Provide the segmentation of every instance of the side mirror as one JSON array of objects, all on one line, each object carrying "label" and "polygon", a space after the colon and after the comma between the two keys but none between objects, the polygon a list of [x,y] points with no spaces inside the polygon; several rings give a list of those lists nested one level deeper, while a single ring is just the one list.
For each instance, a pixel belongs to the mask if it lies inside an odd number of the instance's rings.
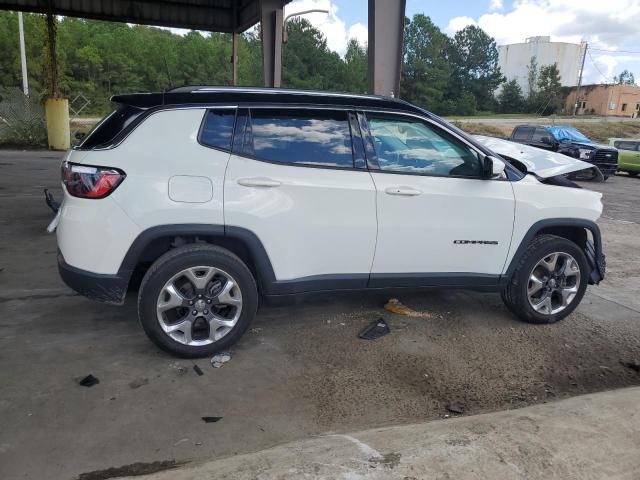
[{"label": "side mirror", "polygon": [[75,139],[78,140],[83,140],[85,138],[86,134],[85,132],[76,132],[74,135]]},{"label": "side mirror", "polygon": [[553,142],[551,138],[547,136],[545,136],[541,138],[541,143],[543,143],[549,145],[553,145]]},{"label": "side mirror", "polygon": [[489,179],[498,178],[502,175],[504,171],[506,166],[504,162],[498,158],[486,155],[483,161],[483,179]]}]

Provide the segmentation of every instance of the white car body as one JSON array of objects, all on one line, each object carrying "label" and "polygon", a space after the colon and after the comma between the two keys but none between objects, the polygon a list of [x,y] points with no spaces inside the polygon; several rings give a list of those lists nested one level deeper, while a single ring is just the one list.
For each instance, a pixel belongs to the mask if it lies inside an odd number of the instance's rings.
[{"label": "white car body", "polygon": [[[542,183],[541,178],[571,171],[580,162],[558,155],[483,137],[476,139],[497,153],[522,154],[518,157],[536,175],[519,173],[494,156],[493,164],[498,174],[491,178],[466,178],[384,172],[369,168],[347,169],[281,164],[205,146],[198,140],[208,109],[237,108],[233,101],[219,101],[212,105],[181,105],[152,109],[113,146],[71,150],[64,160],[65,165],[107,166],[124,172],[127,176],[109,195],[101,199],[77,198],[66,187],[56,229],[63,279],[87,296],[114,303],[122,303],[133,270],[144,262],[153,262],[162,252],[156,243],[164,231],[171,239],[165,244],[173,246],[181,241],[228,239],[228,249],[241,242],[253,256],[260,292],[265,296],[333,289],[441,286],[499,289],[513,268],[513,259],[539,229],[573,227],[592,231],[602,211],[601,194],[586,189],[570,188]],[[424,124],[462,142],[481,159],[492,155],[462,133],[430,116],[404,107],[395,116]],[[376,112],[374,96],[371,107],[362,106],[360,110]],[[365,104],[368,97],[354,97]],[[82,286],[95,281],[98,286]]]}]

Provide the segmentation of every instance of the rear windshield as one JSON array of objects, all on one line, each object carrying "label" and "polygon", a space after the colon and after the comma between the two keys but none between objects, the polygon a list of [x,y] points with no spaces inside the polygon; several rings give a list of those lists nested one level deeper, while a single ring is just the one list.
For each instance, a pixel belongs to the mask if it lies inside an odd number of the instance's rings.
[{"label": "rear windshield", "polygon": [[125,105],[121,105],[97,124],[77,148],[85,150],[108,146],[112,143],[116,136],[135,120],[145,110]]}]

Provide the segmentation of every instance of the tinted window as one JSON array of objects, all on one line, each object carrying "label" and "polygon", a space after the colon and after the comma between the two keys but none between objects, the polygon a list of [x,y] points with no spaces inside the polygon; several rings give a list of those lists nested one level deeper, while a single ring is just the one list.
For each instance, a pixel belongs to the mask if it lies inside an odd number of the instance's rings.
[{"label": "tinted window", "polygon": [[616,141],[615,143],[614,141],[614,146],[619,149],[625,150],[629,150],[634,151],[638,149],[639,144],[635,142],[621,141]]},{"label": "tinted window", "polygon": [[205,145],[230,151],[235,117],[235,109],[220,109],[218,110],[209,110],[206,115],[205,120],[200,135],[200,142]]},{"label": "tinted window", "polygon": [[[353,158],[349,124],[346,112],[334,112],[319,110],[289,110],[253,109],[251,113],[251,131],[253,140],[252,151],[257,158],[269,161],[287,164],[301,164],[321,166],[353,167]],[[251,147],[245,146],[245,150]]]},{"label": "tinted window", "polygon": [[121,105],[114,111],[98,123],[91,131],[85,139],[78,147],[82,149],[90,149],[107,146],[113,141],[115,137],[134,121],[139,115],[143,113],[143,110],[125,105]]},{"label": "tinted window", "polygon": [[550,138],[550,134],[549,133],[546,129],[542,128],[536,128],[533,135],[532,140],[533,142],[542,143],[542,138],[546,137]]},{"label": "tinted window", "polygon": [[443,176],[479,176],[481,172],[479,159],[475,151],[449,133],[429,124],[416,120],[394,118],[382,116],[368,115],[369,130],[373,139],[379,167],[382,170]]},{"label": "tinted window", "polygon": [[513,139],[516,140],[529,140],[531,136],[534,129],[533,127],[520,127],[515,129],[515,131],[513,135]]}]

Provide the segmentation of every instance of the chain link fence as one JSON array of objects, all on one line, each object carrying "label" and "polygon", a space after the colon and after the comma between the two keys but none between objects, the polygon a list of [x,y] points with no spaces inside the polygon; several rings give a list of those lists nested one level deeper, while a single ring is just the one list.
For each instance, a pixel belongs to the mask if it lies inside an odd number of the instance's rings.
[{"label": "chain link fence", "polygon": [[25,96],[21,89],[16,87],[0,87],[0,146],[38,148],[47,146],[47,136],[44,109],[39,100],[41,96],[34,92],[29,96]]}]

